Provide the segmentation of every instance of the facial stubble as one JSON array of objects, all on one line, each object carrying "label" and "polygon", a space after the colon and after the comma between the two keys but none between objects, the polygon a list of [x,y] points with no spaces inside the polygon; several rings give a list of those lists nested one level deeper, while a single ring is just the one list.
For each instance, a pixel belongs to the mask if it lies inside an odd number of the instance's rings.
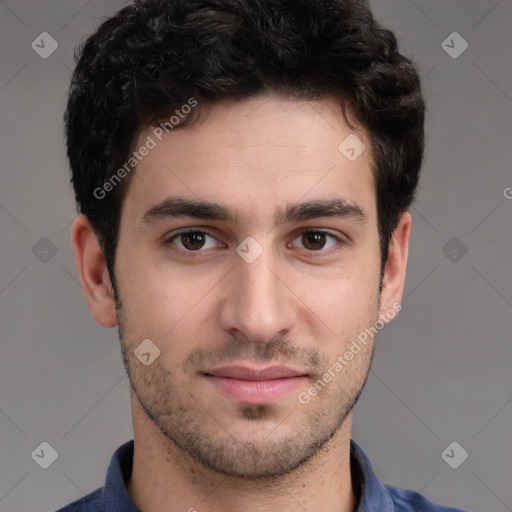
[{"label": "facial stubble", "polygon": [[[169,444],[167,453],[178,450],[206,468],[229,477],[253,480],[272,479],[285,476],[306,466],[309,462],[329,448],[329,442],[339,431],[358,400],[367,379],[373,357],[373,345],[365,352],[358,353],[359,363],[345,368],[306,405],[294,400],[292,409],[273,404],[264,405],[236,404],[236,418],[221,417],[218,409],[202,403],[201,398],[193,395],[179,381],[179,375],[164,367],[165,358],[160,356],[149,366],[143,365],[134,354],[134,350],[143,338],[137,336],[127,320],[120,299],[116,304],[119,334],[124,365],[133,391],[146,415],[154,424]],[[274,340],[265,345],[249,345],[239,340],[235,343],[229,343],[219,352],[233,360],[242,353],[286,364],[287,358],[294,353],[294,361],[316,363],[316,377],[311,381],[312,386],[327,368],[326,358],[314,350],[305,351],[284,340]],[[265,437],[261,437],[262,425],[270,421],[277,424]],[[197,357],[190,353],[187,362],[197,361]],[[237,425],[236,433],[232,426],[234,421]],[[182,368],[188,367],[185,361]]]}]

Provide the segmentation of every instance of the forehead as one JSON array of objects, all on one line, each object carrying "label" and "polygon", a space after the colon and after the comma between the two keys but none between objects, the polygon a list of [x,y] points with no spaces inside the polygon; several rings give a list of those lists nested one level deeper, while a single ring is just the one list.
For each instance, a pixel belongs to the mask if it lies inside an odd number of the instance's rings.
[{"label": "forehead", "polygon": [[341,196],[359,205],[370,219],[375,216],[375,199],[369,142],[363,130],[352,131],[344,122],[339,104],[332,100],[304,101],[273,96],[262,96],[239,102],[223,102],[210,105],[198,105],[198,119],[188,126],[155,137],[154,127],[146,128],[138,138],[135,149],[142,147],[151,139],[152,148],[139,162],[131,178],[123,208],[134,223],[147,209],[171,196],[187,197],[229,205],[241,221],[254,222],[274,218],[279,207],[302,200],[327,199]]}]

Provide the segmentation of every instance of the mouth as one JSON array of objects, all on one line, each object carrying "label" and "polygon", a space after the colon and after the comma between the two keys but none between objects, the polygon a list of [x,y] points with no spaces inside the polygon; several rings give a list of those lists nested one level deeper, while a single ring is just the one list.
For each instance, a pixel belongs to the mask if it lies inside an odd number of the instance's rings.
[{"label": "mouth", "polygon": [[258,368],[243,366],[229,366],[203,372],[202,376],[219,391],[226,396],[246,404],[266,404],[275,402],[301,385],[306,383],[308,379],[308,374],[285,366],[272,366],[264,368]]}]

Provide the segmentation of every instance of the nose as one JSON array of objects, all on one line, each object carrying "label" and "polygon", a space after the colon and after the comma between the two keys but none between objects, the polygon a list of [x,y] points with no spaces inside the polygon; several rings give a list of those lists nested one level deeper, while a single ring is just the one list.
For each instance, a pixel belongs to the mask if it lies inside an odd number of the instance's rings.
[{"label": "nose", "polygon": [[287,335],[296,321],[297,309],[293,294],[286,284],[286,280],[282,268],[270,249],[266,248],[253,262],[249,263],[240,257],[236,256],[234,268],[229,273],[223,289],[220,316],[221,327],[226,331],[235,336],[244,338],[251,342],[258,343],[265,343],[274,337]]}]

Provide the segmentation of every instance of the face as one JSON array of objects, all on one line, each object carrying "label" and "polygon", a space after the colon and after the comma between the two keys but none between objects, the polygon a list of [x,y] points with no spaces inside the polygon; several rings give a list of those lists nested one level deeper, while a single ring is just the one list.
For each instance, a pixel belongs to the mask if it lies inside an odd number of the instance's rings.
[{"label": "face", "polygon": [[[253,479],[284,474],[306,463],[338,431],[357,400],[369,371],[373,350],[371,337],[349,360],[344,356],[367,328],[375,325],[394,297],[379,294],[380,258],[375,194],[368,149],[352,162],[337,147],[351,132],[343,122],[337,105],[330,101],[304,102],[263,95],[244,102],[223,103],[201,108],[201,118],[195,124],[164,135],[160,142],[149,129],[139,136],[138,147],[151,136],[156,144],[136,167],[124,201],[116,259],[116,278],[119,297],[117,316],[125,363],[134,392],[143,409],[170,442],[216,472]],[[149,364],[144,364],[133,354],[142,341],[150,339],[149,354],[161,353]],[[370,148],[363,131],[356,136]]]}]

